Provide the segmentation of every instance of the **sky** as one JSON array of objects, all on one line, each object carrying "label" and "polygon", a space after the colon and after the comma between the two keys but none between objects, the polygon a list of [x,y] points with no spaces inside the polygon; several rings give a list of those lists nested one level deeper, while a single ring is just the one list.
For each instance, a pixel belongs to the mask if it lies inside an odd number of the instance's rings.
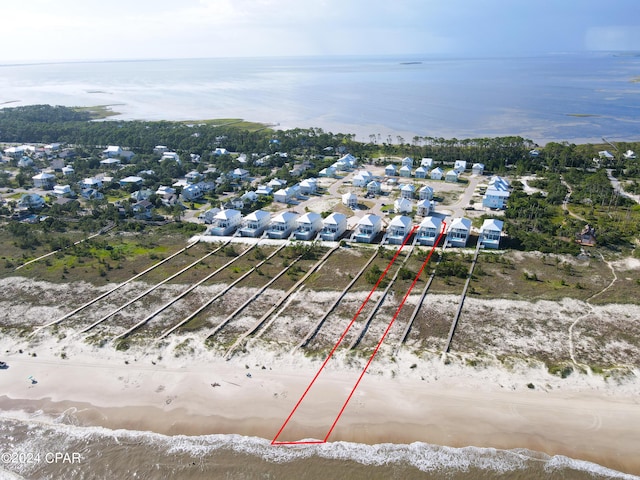
[{"label": "sky", "polygon": [[408,54],[490,56],[601,50],[640,50],[640,0],[21,0],[0,0],[0,62],[177,58],[323,55]]}]

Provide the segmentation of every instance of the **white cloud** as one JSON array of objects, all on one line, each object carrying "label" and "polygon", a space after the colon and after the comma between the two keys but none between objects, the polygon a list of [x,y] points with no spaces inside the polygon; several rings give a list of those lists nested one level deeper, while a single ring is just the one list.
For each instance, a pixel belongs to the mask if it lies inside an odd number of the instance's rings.
[{"label": "white cloud", "polygon": [[620,0],[613,6],[594,0],[583,0],[580,9],[554,0],[515,2],[511,0],[257,0],[38,0],[10,2],[5,0],[0,7],[0,16],[3,20],[0,35],[12,41],[0,41],[0,61],[45,59],[136,58],[329,54],[414,53],[468,53],[521,52],[584,48],[639,48],[637,27],[594,27],[600,23],[613,24],[620,18],[632,18],[636,0]]}]

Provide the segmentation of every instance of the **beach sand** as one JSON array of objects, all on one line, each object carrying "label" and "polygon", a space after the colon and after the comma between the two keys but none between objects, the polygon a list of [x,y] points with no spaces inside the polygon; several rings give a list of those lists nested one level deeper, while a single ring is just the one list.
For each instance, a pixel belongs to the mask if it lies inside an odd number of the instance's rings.
[{"label": "beach sand", "polygon": [[[456,447],[471,446],[510,449],[522,448],[594,462],[619,471],[640,475],[640,440],[634,427],[640,425],[639,386],[635,380],[620,386],[595,376],[582,375],[564,379],[550,375],[543,369],[528,369],[525,373],[502,371],[496,368],[473,369],[454,362],[447,365],[434,356],[405,373],[387,374],[396,369],[391,360],[381,359],[364,378],[329,439],[369,443],[407,443],[418,441]],[[189,435],[232,433],[273,439],[320,364],[299,354],[285,355],[253,349],[252,353],[226,361],[213,355],[157,361],[134,352],[125,353],[78,345],[65,360],[54,354],[55,338],[42,340],[36,357],[10,350],[3,356],[10,368],[0,372],[0,408],[5,416],[25,410],[38,416],[44,414],[82,425]],[[278,440],[324,438],[359,375],[359,367],[350,368],[339,358],[324,371]],[[401,353],[396,363],[402,366],[414,358]],[[527,387],[528,381],[536,384],[534,390]]]}]

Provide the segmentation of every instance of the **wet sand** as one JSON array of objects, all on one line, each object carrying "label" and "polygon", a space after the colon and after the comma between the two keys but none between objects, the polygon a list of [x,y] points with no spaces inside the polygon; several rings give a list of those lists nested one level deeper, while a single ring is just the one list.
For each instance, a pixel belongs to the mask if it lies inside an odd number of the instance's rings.
[{"label": "wet sand", "polygon": [[[553,389],[514,389],[487,380],[480,375],[475,379],[451,377],[426,378],[391,378],[372,374],[366,375],[329,439],[368,443],[409,443],[416,441],[455,447],[472,446],[505,449],[525,448],[553,455],[559,454],[590,461],[624,472],[640,475],[640,442],[633,426],[640,424],[639,396],[604,388],[588,391]],[[44,412],[54,417],[66,412],[62,420],[117,429],[149,431],[166,434],[199,435],[217,433],[234,433],[273,439],[315,372],[309,365],[246,368],[244,362],[217,360],[187,363],[175,368],[163,365],[126,364],[98,357],[86,358],[82,361],[22,356],[9,357],[10,368],[0,373],[0,408],[7,414],[12,411]],[[323,373],[278,440],[322,439],[326,434],[358,376],[358,371],[331,369]],[[35,385],[28,381],[29,375],[38,380]]]}]

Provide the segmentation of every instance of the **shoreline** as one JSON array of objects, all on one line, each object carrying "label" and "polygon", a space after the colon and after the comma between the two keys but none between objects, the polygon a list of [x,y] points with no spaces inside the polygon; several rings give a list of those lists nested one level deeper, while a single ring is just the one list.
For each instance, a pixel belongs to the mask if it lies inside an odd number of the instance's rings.
[{"label": "shoreline", "polygon": [[[523,375],[511,375],[518,386],[497,384],[481,372],[468,372],[462,379],[457,375],[462,366],[451,365],[451,376],[442,376],[448,366],[424,379],[369,374],[365,377],[328,442],[345,441],[369,444],[388,443],[405,444],[417,442],[453,447],[482,447],[509,450],[522,448],[551,455],[562,455],[575,459],[589,461],[625,473],[640,475],[639,441],[629,426],[640,424],[640,413],[637,382],[622,391],[602,380],[598,391],[573,383],[567,388],[551,385],[551,389],[527,389]],[[23,411],[42,414],[76,425],[153,432],[166,435],[236,434],[260,437],[271,441],[315,372],[316,366],[308,362],[281,364],[262,369],[260,357],[248,370],[249,358],[227,361],[213,358],[206,362],[185,359],[178,368],[138,363],[124,364],[121,360],[100,358],[94,352],[82,362],[57,358],[8,357],[9,368],[0,377],[3,394],[0,398],[0,410],[11,418],[10,412]],[[334,367],[324,372],[279,440],[323,438],[357,376],[357,371]],[[25,379],[32,374],[39,382],[32,385]],[[420,367],[435,368],[436,360]]]}]

